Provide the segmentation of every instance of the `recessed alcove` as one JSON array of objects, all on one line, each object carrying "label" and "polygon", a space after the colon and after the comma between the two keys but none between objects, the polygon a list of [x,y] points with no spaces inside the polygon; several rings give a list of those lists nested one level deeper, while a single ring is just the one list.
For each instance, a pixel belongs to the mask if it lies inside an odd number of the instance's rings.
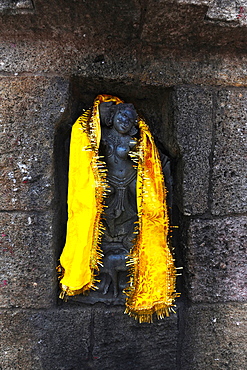
[{"label": "recessed alcove", "polygon": [[[247,90],[246,77],[247,7],[243,0],[115,1],[0,0],[1,41],[0,85],[1,95],[0,139],[1,157],[1,293],[1,318],[3,329],[1,340],[0,360],[2,369],[49,370],[89,369],[130,370],[148,369],[165,370],[246,369],[246,310],[247,306],[246,273],[247,176],[246,155]],[[66,205],[69,144],[71,127],[84,108],[90,107],[95,97],[101,93],[112,94],[134,104],[139,114],[144,116],[152,131],[171,160],[174,188],[172,224],[180,226],[172,232],[177,266],[183,266],[183,276],[178,277],[178,292],[185,292],[177,301],[177,313],[152,324],[140,324],[124,313],[124,306],[108,306],[103,303],[84,304],[58,299],[58,282],[55,268],[65,241],[67,214]]]},{"label": "recessed alcove", "polygon": [[[58,260],[64,246],[66,234],[67,212],[68,161],[69,159],[69,145],[71,129],[77,118],[82,114],[83,110],[91,107],[96,96],[100,94],[107,94],[117,96],[122,99],[127,103],[133,103],[140,116],[144,117],[153,135],[160,152],[169,158],[172,177],[175,177],[175,171],[177,160],[175,155],[176,149],[170,151],[171,144],[174,140],[165,135],[170,131],[167,128],[167,121],[172,119],[172,89],[165,88],[154,86],[142,86],[135,81],[127,83],[98,79],[83,78],[75,76],[70,80],[70,96],[63,120],[57,127],[54,150],[55,164],[56,202],[55,222],[56,258]],[[171,225],[178,224],[179,213],[177,208],[172,199],[172,194],[169,194],[170,198],[170,212],[172,220]],[[173,244],[176,244],[176,253],[179,257],[179,247],[178,245],[177,230],[173,228]],[[120,298],[116,304],[122,303]],[[172,193],[172,184],[170,184],[171,189],[170,193]],[[182,265],[180,260],[179,265]]]}]

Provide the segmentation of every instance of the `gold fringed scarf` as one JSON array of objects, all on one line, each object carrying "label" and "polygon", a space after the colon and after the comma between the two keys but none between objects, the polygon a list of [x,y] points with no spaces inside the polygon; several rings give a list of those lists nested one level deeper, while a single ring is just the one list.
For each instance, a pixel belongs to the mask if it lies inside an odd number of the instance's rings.
[{"label": "gold fringed scarf", "polygon": [[[94,102],[93,108],[85,112],[73,125],[70,148],[68,200],[68,218],[66,243],[60,259],[62,274],[60,284],[62,291],[60,296],[80,294],[90,289],[94,289],[97,275],[101,262],[102,252],[100,248],[100,242],[103,231],[100,219],[104,207],[103,203],[107,188],[105,163],[99,157],[99,147],[101,136],[99,108],[99,103],[113,101],[117,104],[124,102],[116,97],[105,95],[99,95]],[[149,129],[143,120],[139,119],[140,138],[137,153],[132,155],[138,164],[137,179],[138,234],[129,256],[130,283],[125,292],[127,296],[125,312],[142,322],[151,322],[153,313],[157,313],[158,319],[169,315],[169,311],[174,304],[174,300],[177,295],[175,291],[176,269],[174,265],[174,260],[168,246],[168,238],[169,224],[166,201],[166,191],[164,185],[162,170],[158,152]]]}]

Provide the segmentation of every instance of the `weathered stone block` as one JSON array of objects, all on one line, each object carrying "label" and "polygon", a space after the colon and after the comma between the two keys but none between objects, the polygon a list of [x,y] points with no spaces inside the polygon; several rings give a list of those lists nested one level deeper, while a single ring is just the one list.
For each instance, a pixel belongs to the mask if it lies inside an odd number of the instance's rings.
[{"label": "weathered stone block", "polygon": [[198,87],[182,87],[175,89],[173,96],[174,116],[174,123],[169,118],[165,124],[165,134],[168,139],[168,148],[173,155],[181,158],[179,162],[176,178],[175,196],[182,212],[186,215],[193,215],[206,212],[208,208],[209,175],[210,167],[209,157],[211,152],[212,128],[212,94],[210,90]]},{"label": "weathered stone block", "polygon": [[172,315],[168,318],[152,324],[140,324],[134,321],[134,319],[123,314],[123,308],[109,309],[95,309],[94,327],[93,369],[97,370],[116,369],[123,370],[127,369],[138,370],[140,369],[145,370],[151,369],[156,370],[176,370],[177,334],[177,319],[176,315]]},{"label": "weathered stone block", "polygon": [[238,25],[242,26],[246,25],[246,0],[219,0],[221,1],[215,0],[176,0],[180,4],[207,5],[208,9],[204,19],[205,21],[209,20],[211,22],[215,22],[219,26],[224,26],[235,27]]},{"label": "weathered stone block", "polygon": [[247,231],[247,216],[234,217],[212,220],[192,220],[188,232],[189,237],[187,254],[188,282],[188,290],[189,296],[193,301],[198,302],[243,301],[247,301],[247,286],[246,253],[247,243],[246,239]]},{"label": "weathered stone block", "polygon": [[34,6],[32,0],[1,0],[0,7],[0,12],[6,13],[17,14],[24,14],[29,11],[34,9]]},{"label": "weathered stone block", "polygon": [[68,82],[62,78],[26,77],[20,78],[0,78],[0,85],[1,101],[2,109],[0,119],[0,149],[1,171],[0,189],[1,207],[2,210],[22,210],[45,209],[50,206],[54,195],[53,164],[53,157],[54,135],[55,124],[61,120],[67,105],[68,93]]},{"label": "weathered stone block", "polygon": [[31,369],[43,370],[38,358],[33,357],[33,348],[35,341],[35,334],[29,323],[29,316],[30,312],[26,311],[12,310],[1,310],[1,336],[0,359],[1,368],[5,370],[22,369],[33,370]]},{"label": "weathered stone block", "polygon": [[[246,86],[247,71],[245,67],[247,58],[242,54],[240,63],[238,55],[233,54],[229,56],[217,54],[210,54],[207,50],[198,56],[187,50],[181,40],[186,43],[188,38],[176,33],[178,25],[174,24],[176,35],[175,39],[169,28],[165,30],[162,25],[163,35],[168,47],[164,48],[163,43],[158,44],[142,44],[142,54],[138,52],[140,46],[136,38],[131,48],[128,41],[109,36],[109,37],[97,39],[80,27],[72,35],[61,31],[64,26],[63,19],[64,13],[61,17],[53,13],[53,19],[58,19],[61,23],[49,29],[51,23],[47,20],[42,27],[50,34],[34,40],[18,40],[12,41],[13,32],[17,32],[15,27],[23,28],[23,22],[19,25],[16,17],[11,28],[10,22],[4,22],[4,17],[0,17],[0,28],[7,34],[4,40],[2,33],[1,47],[0,74],[37,74],[76,75],[97,80],[103,78],[108,93],[111,82],[116,81],[128,84],[134,83],[142,86],[149,85],[167,87],[186,84],[191,85],[237,85]],[[227,34],[224,29],[224,36],[223,45],[230,43],[240,50],[245,44],[245,38],[244,33],[235,35]],[[220,36],[215,33],[215,27],[211,34],[206,27],[205,32],[206,39],[203,44],[212,43],[212,38],[217,39],[217,48]],[[22,31],[27,32],[34,28],[33,22],[30,21]],[[175,56],[168,48],[172,46],[179,49]],[[187,30],[198,35],[198,30]],[[153,23],[147,28],[155,30]],[[66,30],[72,25],[67,24]],[[55,37],[49,40],[51,34]],[[158,38],[155,32],[154,39]],[[200,42],[196,47],[201,46]],[[68,17],[68,12],[64,15]]]},{"label": "weathered stone block", "polygon": [[79,308],[70,308],[39,311],[26,310],[2,311],[1,316],[2,329],[1,336],[1,345],[0,356],[2,369],[7,370],[19,369],[32,370],[64,370],[73,369],[78,370],[87,368],[88,353],[90,345],[90,310]]},{"label": "weathered stone block", "polygon": [[240,26],[246,26],[247,22],[246,15],[246,0],[221,0],[219,3],[217,0],[213,0],[211,5],[208,10],[205,18],[218,24],[226,26],[236,27],[237,23]]},{"label": "weathered stone block", "polygon": [[246,337],[247,325],[246,314],[247,304],[240,304],[229,303],[225,304],[197,305],[190,307],[185,315],[185,320],[184,335],[182,340],[181,369],[186,370],[212,370],[217,369],[222,370],[226,369],[235,370],[245,370],[247,366],[246,348]]},{"label": "weathered stone block", "polygon": [[0,256],[0,307],[33,307],[37,308],[42,307],[49,307],[55,301],[56,277],[54,255],[52,240],[52,228],[53,214],[49,212],[43,213],[31,213],[1,212],[0,239],[1,243]]},{"label": "weathered stone block", "polygon": [[[141,36],[144,41],[151,43],[161,43],[166,46],[174,46],[175,41],[187,43],[189,41],[184,39],[184,38],[190,28],[195,29],[198,25],[198,19],[202,19],[205,15],[205,7],[193,7],[193,17],[191,17],[191,7],[180,5],[175,2],[171,5],[170,1],[164,0],[157,0],[156,3],[150,2],[145,6],[146,13]],[[166,33],[167,28],[169,27],[170,33]],[[183,24],[183,27],[177,26]],[[161,30],[165,30],[162,33]]]},{"label": "weathered stone block", "polygon": [[246,164],[247,142],[247,136],[246,132],[247,126],[247,111],[246,107],[247,101],[247,89],[242,89],[231,88],[219,91],[217,96],[216,119],[216,129],[213,166],[212,187],[212,213],[216,215],[222,215],[232,213],[241,213],[247,211],[247,168]]}]

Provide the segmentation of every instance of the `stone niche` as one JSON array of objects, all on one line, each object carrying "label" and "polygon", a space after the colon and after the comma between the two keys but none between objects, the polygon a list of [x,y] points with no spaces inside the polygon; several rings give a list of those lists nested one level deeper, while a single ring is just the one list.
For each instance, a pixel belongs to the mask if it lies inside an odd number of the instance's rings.
[{"label": "stone niche", "polygon": [[[167,108],[171,102],[170,89],[151,86],[142,87],[135,84],[135,82],[127,84],[98,80],[96,80],[74,77],[71,82],[71,93],[69,105],[66,110],[63,121],[58,126],[55,139],[55,177],[57,202],[56,221],[57,257],[58,260],[65,242],[67,217],[67,197],[68,175],[69,147],[71,128],[73,124],[82,113],[83,109],[90,108],[95,98],[99,94],[107,94],[117,96],[121,98],[127,103],[133,103],[139,115],[143,116],[148,124],[158,147],[161,152],[169,157],[170,166],[173,170],[176,164],[176,152],[174,148],[172,155],[167,149],[169,147],[165,133],[164,124],[169,114]],[[124,305],[125,297],[121,292],[116,299],[113,296],[113,287],[111,283],[108,293],[103,295],[95,291],[90,292],[88,296],[79,295],[67,298],[74,303],[84,303],[93,304],[99,302],[103,302],[109,305]],[[127,280],[126,272],[118,272],[119,284],[122,290],[126,286]],[[177,218],[177,213],[174,206],[174,215],[171,211],[172,218]],[[102,275],[98,276],[101,280]],[[162,112],[166,112],[165,116]],[[169,197],[172,198],[172,193]]]}]

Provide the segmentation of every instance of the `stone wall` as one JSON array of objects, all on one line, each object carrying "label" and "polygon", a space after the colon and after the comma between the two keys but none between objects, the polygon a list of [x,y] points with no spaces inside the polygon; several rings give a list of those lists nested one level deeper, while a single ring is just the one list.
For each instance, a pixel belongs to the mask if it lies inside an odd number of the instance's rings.
[{"label": "stone wall", "polygon": [[[2,1],[0,5],[0,48],[0,155],[1,159],[0,216],[0,300],[1,326],[0,369],[5,370],[20,369],[24,370],[137,369],[171,370],[246,369],[246,242],[247,226],[246,141],[247,103],[246,30],[247,8],[242,1],[171,0],[109,1],[85,0],[75,1],[37,0],[33,1]],[[98,93],[115,94],[135,104],[137,110],[146,117],[155,136],[159,138],[171,158],[174,181],[174,206],[173,223],[179,226],[173,237],[178,266],[184,266],[182,277],[178,277],[178,290],[183,293],[177,304],[177,313],[164,320],[150,324],[139,324],[124,314],[123,306],[81,305],[59,301],[55,267],[64,242],[66,220],[67,146],[71,126],[83,107],[88,107]]]}]

